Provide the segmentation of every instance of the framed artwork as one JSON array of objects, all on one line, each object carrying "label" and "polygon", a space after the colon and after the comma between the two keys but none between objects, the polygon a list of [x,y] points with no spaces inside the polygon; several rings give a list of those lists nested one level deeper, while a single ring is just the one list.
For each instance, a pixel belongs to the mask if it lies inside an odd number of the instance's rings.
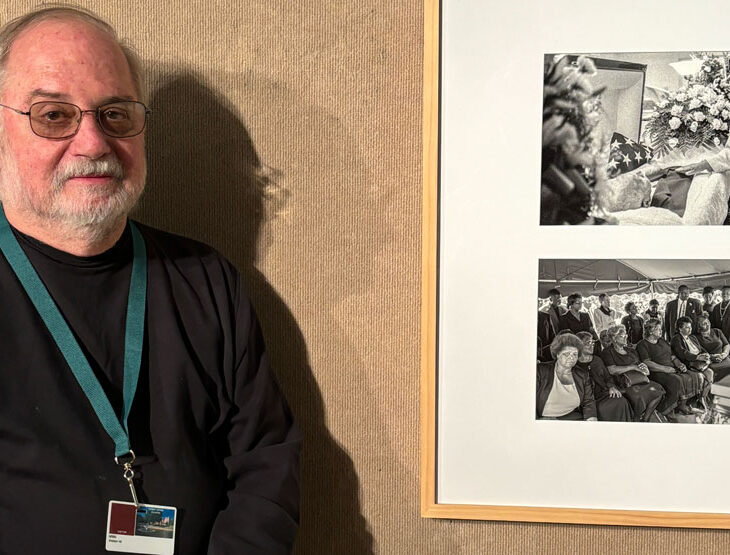
[{"label": "framed artwork", "polygon": [[[726,32],[719,18],[704,18],[702,29],[687,28],[687,4],[664,1],[581,6],[569,1],[477,4],[424,0],[421,450],[421,512],[423,517],[669,527],[730,528],[730,489],[721,464],[730,450],[730,360],[716,330],[730,336],[730,256],[724,248],[730,229],[724,226],[730,192],[722,162],[730,117]],[[586,87],[577,116],[592,121],[591,134],[576,119],[566,136],[564,107],[577,97],[554,89],[563,76]],[[721,343],[718,351],[702,342],[713,334]],[[713,0],[702,9],[723,11],[723,4]],[[634,393],[640,389],[646,394],[644,405]],[[575,200],[585,186],[587,197]]]}]

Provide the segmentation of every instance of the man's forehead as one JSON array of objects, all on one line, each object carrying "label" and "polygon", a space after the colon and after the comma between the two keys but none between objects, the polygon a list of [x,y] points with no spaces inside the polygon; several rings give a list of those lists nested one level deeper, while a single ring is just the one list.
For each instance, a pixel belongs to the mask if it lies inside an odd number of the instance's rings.
[{"label": "man's forehead", "polygon": [[134,85],[129,66],[122,50],[114,38],[92,24],[75,20],[54,19],[39,22],[21,32],[12,44],[6,62],[6,72],[11,78],[6,79],[6,87],[26,97],[36,91],[44,91],[61,95],[69,93],[67,87],[79,87],[96,82],[108,83],[110,95],[134,94]]}]

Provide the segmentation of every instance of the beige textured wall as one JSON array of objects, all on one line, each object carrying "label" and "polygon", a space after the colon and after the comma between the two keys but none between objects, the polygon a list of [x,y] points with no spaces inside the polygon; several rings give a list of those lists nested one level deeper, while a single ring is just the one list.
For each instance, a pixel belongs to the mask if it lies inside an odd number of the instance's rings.
[{"label": "beige textured wall", "polygon": [[[149,136],[150,186],[138,216],[143,221],[213,243],[239,266],[246,277],[262,319],[279,378],[305,435],[302,525],[298,553],[658,553],[727,553],[728,532],[422,520],[418,510],[418,434],[422,3],[418,1],[341,0],[337,1],[233,0],[146,2],[112,0],[80,2],[108,19],[139,48],[151,83],[151,104],[155,114]],[[2,22],[38,4],[24,0],[3,0],[0,10]],[[673,462],[691,467],[690,460]],[[182,125],[182,113],[191,123]]]}]

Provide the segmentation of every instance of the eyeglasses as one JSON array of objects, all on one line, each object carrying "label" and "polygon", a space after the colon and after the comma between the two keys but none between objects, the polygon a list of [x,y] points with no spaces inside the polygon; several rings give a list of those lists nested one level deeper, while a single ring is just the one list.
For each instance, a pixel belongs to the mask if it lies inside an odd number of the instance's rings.
[{"label": "eyeglasses", "polygon": [[114,138],[128,138],[141,134],[145,127],[147,115],[152,113],[143,103],[135,101],[122,101],[105,104],[93,110],[83,110],[78,106],[70,103],[49,101],[45,101],[32,104],[27,112],[2,104],[0,106],[11,110],[21,115],[28,115],[31,129],[33,133],[43,138],[60,140],[70,138],[76,135],[80,127],[83,114],[92,113],[104,134]]}]

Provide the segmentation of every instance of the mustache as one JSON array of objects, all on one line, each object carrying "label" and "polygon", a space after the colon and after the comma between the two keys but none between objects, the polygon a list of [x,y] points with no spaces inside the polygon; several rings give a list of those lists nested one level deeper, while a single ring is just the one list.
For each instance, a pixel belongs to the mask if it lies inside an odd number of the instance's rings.
[{"label": "mustache", "polygon": [[108,157],[103,159],[95,160],[84,159],[71,162],[60,168],[55,171],[53,177],[53,183],[55,188],[61,188],[70,178],[106,175],[110,176],[120,181],[124,179],[125,175],[124,169],[120,161],[115,157]]}]

